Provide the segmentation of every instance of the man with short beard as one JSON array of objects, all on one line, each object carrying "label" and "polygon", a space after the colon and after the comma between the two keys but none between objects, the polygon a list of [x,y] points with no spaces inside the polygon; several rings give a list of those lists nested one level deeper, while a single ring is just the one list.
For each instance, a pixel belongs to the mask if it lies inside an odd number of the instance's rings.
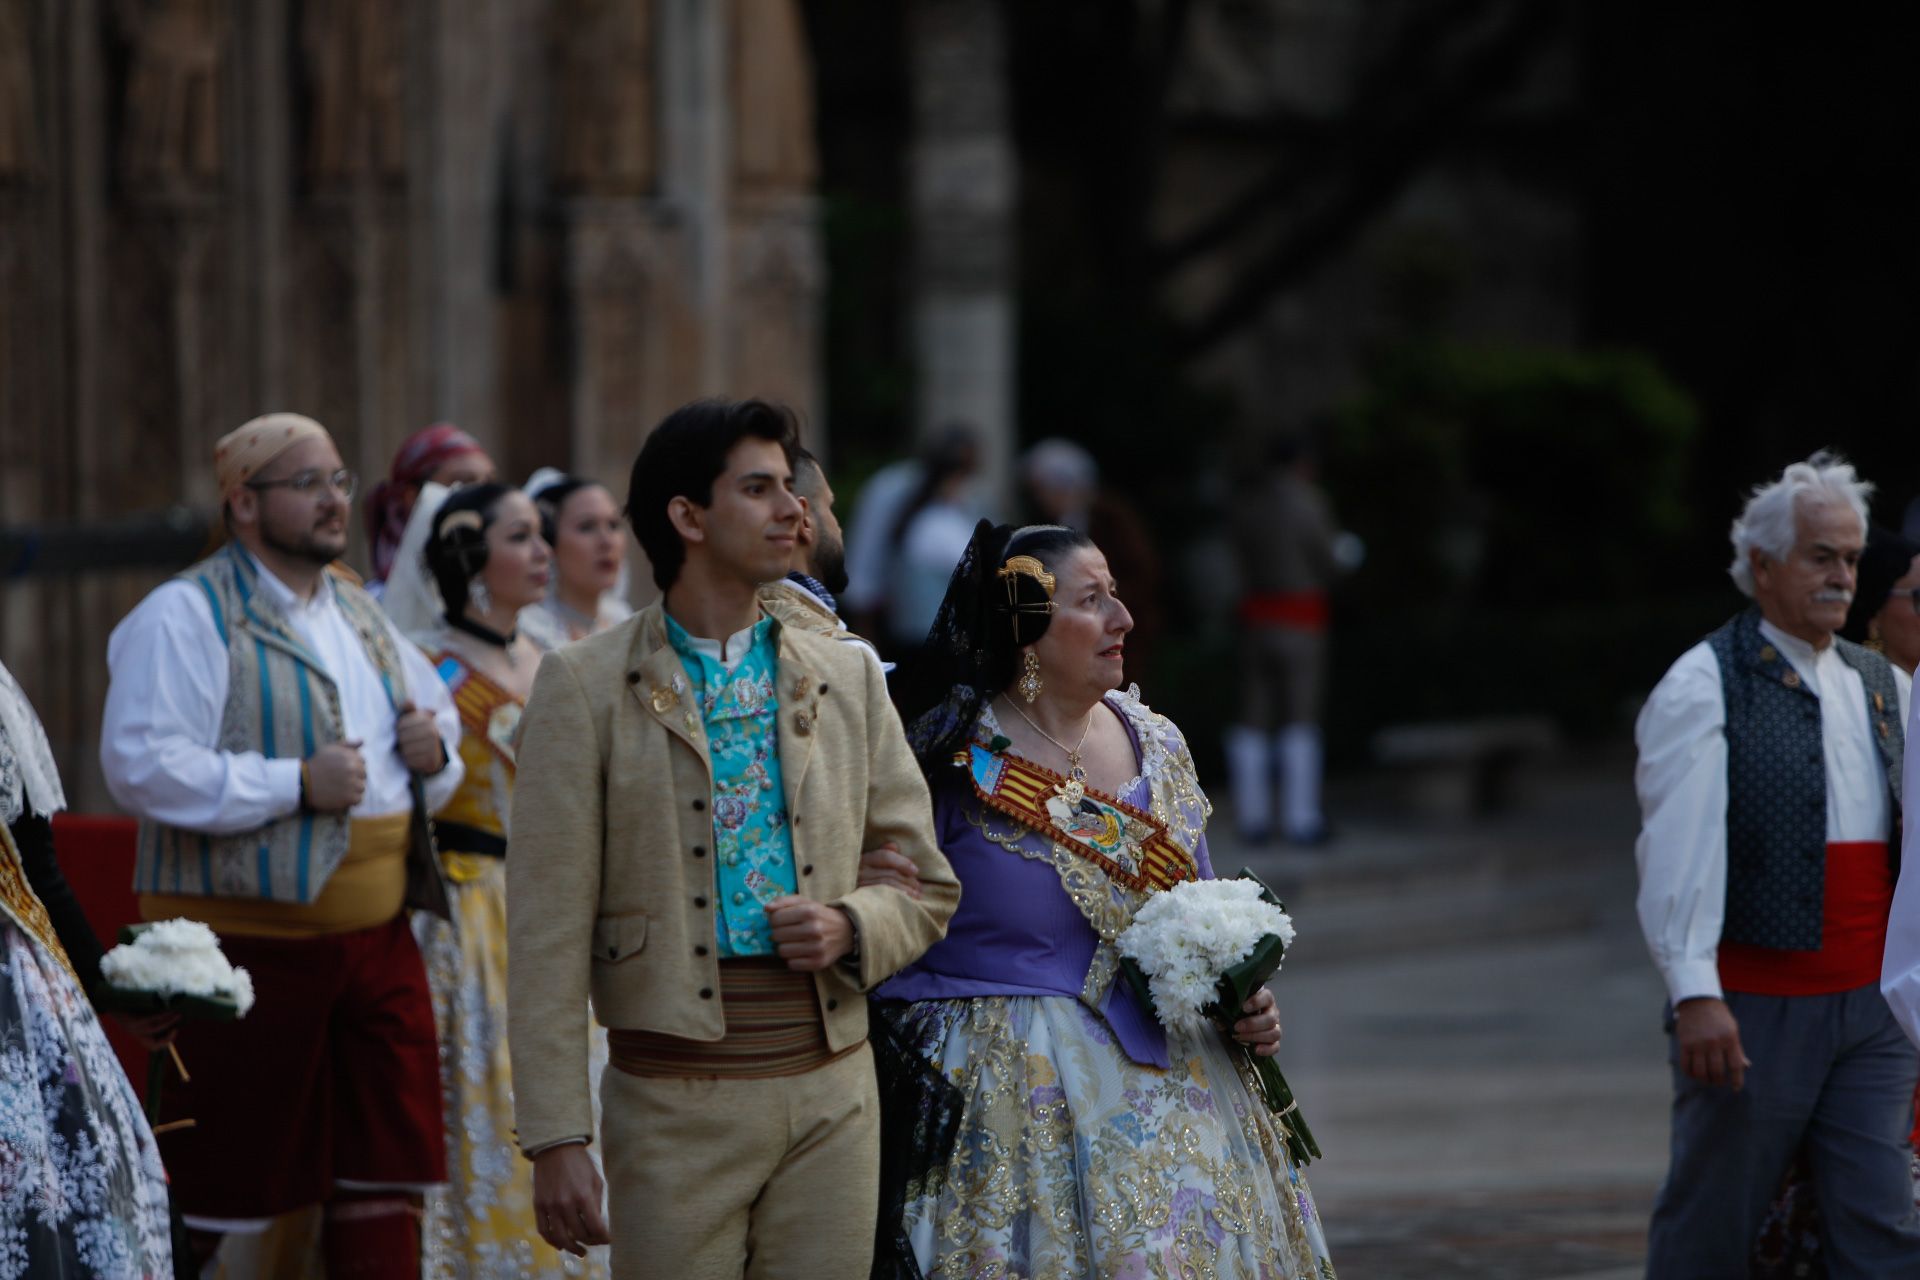
[{"label": "man with short beard", "polygon": [[1920,1059],[1902,1033],[1878,987],[1895,871],[1888,841],[1899,828],[1908,677],[1880,656],[1835,635],[1845,621],[1866,533],[1868,485],[1837,457],[1819,453],[1755,491],[1732,528],[1732,578],[1755,604],[1681,656],[1654,690],[1636,723],[1640,807],[1638,917],[1668,989],[1674,1090],[1670,1170],[1651,1219],[1649,1280],[1745,1277],[1759,1221],[1803,1141],[1823,1216],[1822,1251],[1829,1277],[1920,1277],[1920,1235],[1906,1144]]},{"label": "man with short beard", "polygon": [[283,413],[256,418],[219,440],[213,458],[230,544],[151,593],[111,635],[101,760],[111,794],[141,820],[134,887],[145,919],[191,918],[214,929],[228,958],[251,973],[258,1003],[240,1022],[188,1022],[178,1042],[192,1079],[167,1082],[165,1116],[193,1121],[160,1137],[162,1154],[201,1262],[227,1233],[259,1232],[277,1215],[324,1203],[323,1247],[330,1275],[417,1277],[419,1192],[445,1179],[437,1043],[425,971],[405,914],[407,904],[446,911],[437,858],[412,835],[460,784],[459,723],[447,690],[421,652],[400,637],[368,594],[328,567],[344,550],[354,482],[327,431],[309,418]]},{"label": "man with short beard", "polygon": [[802,501],[805,509],[796,533],[793,566],[784,578],[764,585],[760,593],[762,607],[786,625],[796,626],[862,647],[888,673],[895,664],[883,662],[870,641],[848,628],[839,614],[837,597],[848,585],[842,530],[834,511],[835,494],[818,459],[803,447],[796,446],[792,471],[793,494]]}]

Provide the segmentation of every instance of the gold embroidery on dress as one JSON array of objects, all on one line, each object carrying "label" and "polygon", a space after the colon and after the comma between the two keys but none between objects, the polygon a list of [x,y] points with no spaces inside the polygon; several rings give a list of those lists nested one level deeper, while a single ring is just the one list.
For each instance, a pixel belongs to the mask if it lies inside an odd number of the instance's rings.
[{"label": "gold embroidery on dress", "polygon": [[0,908],[30,937],[41,944],[79,984],[78,976],[42,903],[25,876],[18,850],[10,831],[0,824]]},{"label": "gold embroidery on dress", "polygon": [[[1058,1021],[1049,1024],[1054,1058],[1027,1047],[1042,1018],[1029,1013],[1027,1027],[1015,1026],[1014,1009],[1039,1001],[990,997],[952,1003],[936,1020],[943,1030],[937,1048],[958,1051],[939,1066],[967,1100],[958,1144],[946,1170],[929,1278],[992,1276],[1010,1280],[1067,1275],[1108,1275],[1115,1266],[1157,1278],[1332,1275],[1308,1208],[1289,1182],[1284,1143],[1251,1092],[1210,1088],[1208,1062],[1226,1071],[1224,1053],[1175,1037],[1171,1071],[1131,1065],[1104,1089],[1093,1112],[1082,1115],[1058,1086],[1054,1062],[1080,1061],[1086,1047],[1062,1036]],[[1189,1101],[1195,1088],[1212,1094],[1221,1123],[1244,1134],[1244,1148],[1216,1149]],[[1009,1264],[1008,1251],[1018,1250],[1024,1270]],[[1197,1183],[1205,1195],[1183,1198]]]},{"label": "gold embroidery on dress", "polygon": [[1009,819],[1007,830],[994,830],[995,813],[983,810],[978,814],[963,805],[964,816],[989,841],[1025,859],[1044,862],[1054,868],[1068,897],[1099,938],[1079,998],[1097,1011],[1119,967],[1119,957],[1114,943],[1147,895],[1134,894],[1100,872],[1097,868],[1058,842],[1046,841],[1043,852],[1020,842],[1032,830]]},{"label": "gold embroidery on dress", "polygon": [[[1160,1280],[1238,1280],[1252,1276],[1331,1280],[1335,1274],[1305,1184],[1290,1164],[1283,1132],[1225,1044],[1169,1032],[1170,1069],[1132,1063],[1082,1013],[1071,1027],[1044,1008],[1074,1007],[1048,997],[979,997],[919,1005],[929,1058],[966,1098],[958,1140],[938,1192],[910,1198],[908,1224],[932,1228],[933,1255],[924,1262],[929,1280],[1037,1280],[1057,1276],[1145,1276]],[[1068,898],[1099,939],[1078,1001],[1096,1012],[1118,969],[1114,941],[1149,895],[1129,891],[1072,850],[1003,815],[961,806],[970,824],[995,845],[1054,869]],[[1188,850],[1196,849],[1211,811],[1178,728],[1146,708],[1134,689],[1109,701],[1134,726],[1154,817]]]}]

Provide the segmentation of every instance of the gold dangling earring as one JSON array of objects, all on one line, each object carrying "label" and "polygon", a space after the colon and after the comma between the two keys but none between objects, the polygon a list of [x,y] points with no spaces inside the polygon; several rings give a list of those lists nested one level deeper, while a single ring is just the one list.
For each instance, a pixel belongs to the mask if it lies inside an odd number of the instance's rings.
[{"label": "gold dangling earring", "polygon": [[1016,686],[1027,704],[1033,703],[1041,692],[1043,685],[1039,672],[1039,660],[1031,648],[1024,653],[1023,672]]}]

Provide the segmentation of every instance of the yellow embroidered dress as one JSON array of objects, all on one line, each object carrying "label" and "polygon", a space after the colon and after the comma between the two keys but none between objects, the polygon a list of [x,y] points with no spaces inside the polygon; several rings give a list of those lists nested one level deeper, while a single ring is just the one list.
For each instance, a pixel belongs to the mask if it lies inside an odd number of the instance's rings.
[{"label": "yellow embroidered dress", "polygon": [[[507,950],[504,851],[515,772],[514,742],[524,701],[473,668],[457,653],[443,650],[431,656],[453,695],[463,728],[460,752],[467,771],[460,789],[435,819],[439,847],[450,884],[457,930],[421,913],[414,920],[431,984],[441,1044],[442,1081],[448,1148],[448,1188],[428,1195],[423,1238],[423,1273],[427,1280],[518,1280],[522,1277],[608,1275],[604,1248],[583,1260],[560,1254],[538,1236],[531,1196],[531,1164],[519,1155],[513,1136],[513,1106],[506,1030]],[[595,1037],[595,1068],[605,1063],[603,1031]]]}]

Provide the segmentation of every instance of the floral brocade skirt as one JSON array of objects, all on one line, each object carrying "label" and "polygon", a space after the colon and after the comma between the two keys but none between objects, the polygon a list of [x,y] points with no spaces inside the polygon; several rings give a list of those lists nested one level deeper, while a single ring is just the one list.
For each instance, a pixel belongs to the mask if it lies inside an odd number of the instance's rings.
[{"label": "floral brocade skirt", "polygon": [[1097,1015],[1069,997],[985,997],[920,1002],[907,1009],[902,1030],[924,1056],[957,1086],[965,1101],[957,1141],[944,1173],[908,1190],[905,1227],[919,1265],[929,1280],[1188,1277],[1329,1280],[1335,1274],[1307,1184],[1287,1155],[1282,1134],[1219,1038],[1169,1036],[1170,1070],[1140,1065],[1128,1058]]},{"label": "floral brocade skirt", "polygon": [[[441,1072],[447,1143],[448,1187],[428,1193],[422,1235],[422,1273],[425,1280],[525,1280],[532,1277],[609,1275],[606,1247],[593,1248],[585,1260],[561,1254],[539,1238],[532,1204],[531,1163],[519,1153],[514,1137],[513,1098],[507,1035],[507,946],[504,860],[476,855],[444,853],[457,932],[436,918],[419,912],[413,918],[432,993],[441,1047]],[[606,1061],[606,1032],[592,1028],[593,1094],[598,1097],[598,1075]]]},{"label": "floral brocade skirt", "polygon": [[159,1154],[143,1110],[85,996],[60,962],[8,920],[0,917],[0,1277],[51,1280],[162,1278],[173,1276],[167,1185]]}]

